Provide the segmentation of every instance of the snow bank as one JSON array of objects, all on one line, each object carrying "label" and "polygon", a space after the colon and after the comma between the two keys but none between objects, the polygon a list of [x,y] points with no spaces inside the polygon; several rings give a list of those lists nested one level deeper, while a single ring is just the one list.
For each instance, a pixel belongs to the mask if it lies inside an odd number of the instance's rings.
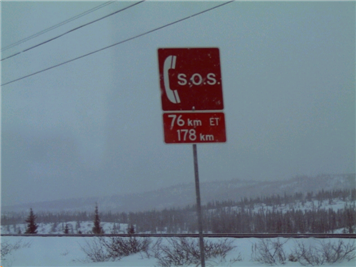
[{"label": "snow bank", "polygon": [[[86,256],[80,247],[85,245],[85,240],[89,241],[94,237],[42,237],[31,236],[27,237],[2,237],[1,242],[15,243],[22,240],[22,243],[29,243],[32,245],[28,248],[20,248],[8,256],[6,260],[2,262],[2,266],[55,266],[119,266],[157,266],[157,260],[154,258],[147,259],[143,255],[137,254],[126,257],[119,261],[111,262],[94,263],[84,262]],[[224,261],[217,259],[206,262],[206,266],[269,266],[251,260],[252,246],[260,240],[256,238],[245,238],[241,239],[233,239],[233,245],[237,247],[230,252]],[[282,242],[287,241],[284,247],[287,256],[294,247],[296,239],[288,239],[280,238]],[[307,238],[297,240],[306,242],[306,244],[317,244],[321,239]],[[356,260],[348,262],[344,262],[342,265],[338,264],[333,266],[356,266]],[[287,262],[284,266],[302,266],[297,262]],[[325,241],[338,241],[335,239],[322,239]],[[241,254],[242,261],[235,261],[239,256]],[[350,241],[347,239],[342,239],[346,242]],[[151,239],[155,241],[156,237]],[[214,241],[219,239],[210,239]]]}]

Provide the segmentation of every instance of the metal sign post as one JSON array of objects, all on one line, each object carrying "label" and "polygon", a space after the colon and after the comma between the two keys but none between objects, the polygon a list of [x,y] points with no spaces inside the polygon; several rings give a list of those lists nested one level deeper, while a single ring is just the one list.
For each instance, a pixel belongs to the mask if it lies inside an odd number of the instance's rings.
[{"label": "metal sign post", "polygon": [[195,182],[196,195],[197,209],[198,219],[199,239],[200,250],[201,266],[205,267],[205,255],[204,251],[203,230],[202,214],[201,207],[200,191],[199,178],[198,163],[197,154],[197,148],[196,144],[193,144],[193,154],[194,162]]}]

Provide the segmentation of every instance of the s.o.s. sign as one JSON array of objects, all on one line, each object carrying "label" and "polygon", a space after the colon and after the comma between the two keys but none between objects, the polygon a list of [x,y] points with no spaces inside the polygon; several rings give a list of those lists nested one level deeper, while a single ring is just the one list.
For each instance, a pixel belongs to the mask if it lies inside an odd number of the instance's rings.
[{"label": "s.o.s. sign", "polygon": [[162,109],[165,111],[190,110],[223,110],[222,78],[221,77],[219,48],[159,48],[158,53],[160,84],[162,99]]}]

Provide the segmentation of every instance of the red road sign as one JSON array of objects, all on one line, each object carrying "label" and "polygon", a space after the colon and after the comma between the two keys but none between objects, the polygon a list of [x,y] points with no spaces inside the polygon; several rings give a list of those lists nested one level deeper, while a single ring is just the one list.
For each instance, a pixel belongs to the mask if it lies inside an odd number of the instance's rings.
[{"label": "red road sign", "polygon": [[219,48],[160,48],[158,51],[158,57],[161,93],[162,97],[162,109],[166,111],[191,110],[223,110],[222,80],[221,77]]},{"label": "red road sign", "polygon": [[166,143],[203,143],[226,142],[225,119],[223,112],[201,113],[200,112],[194,113],[183,113],[163,113],[164,134],[164,138]]}]

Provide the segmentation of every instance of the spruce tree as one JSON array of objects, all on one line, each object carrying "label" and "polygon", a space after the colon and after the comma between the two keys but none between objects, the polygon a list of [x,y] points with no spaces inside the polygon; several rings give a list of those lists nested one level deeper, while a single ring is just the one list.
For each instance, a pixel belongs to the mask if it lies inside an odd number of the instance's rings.
[{"label": "spruce tree", "polygon": [[30,210],[30,213],[25,222],[27,223],[27,228],[25,232],[25,234],[37,234],[37,231],[38,225],[35,223],[36,217],[33,212],[32,207]]},{"label": "spruce tree", "polygon": [[69,234],[69,228],[67,223],[64,230],[64,234]]},{"label": "spruce tree", "polygon": [[92,229],[93,234],[103,234],[104,232],[101,226],[100,225],[100,220],[98,212],[98,207],[96,204],[95,210],[94,223],[94,227]]},{"label": "spruce tree", "polygon": [[129,234],[135,234],[134,224],[133,226],[132,223],[130,227],[128,227],[127,232]]}]

